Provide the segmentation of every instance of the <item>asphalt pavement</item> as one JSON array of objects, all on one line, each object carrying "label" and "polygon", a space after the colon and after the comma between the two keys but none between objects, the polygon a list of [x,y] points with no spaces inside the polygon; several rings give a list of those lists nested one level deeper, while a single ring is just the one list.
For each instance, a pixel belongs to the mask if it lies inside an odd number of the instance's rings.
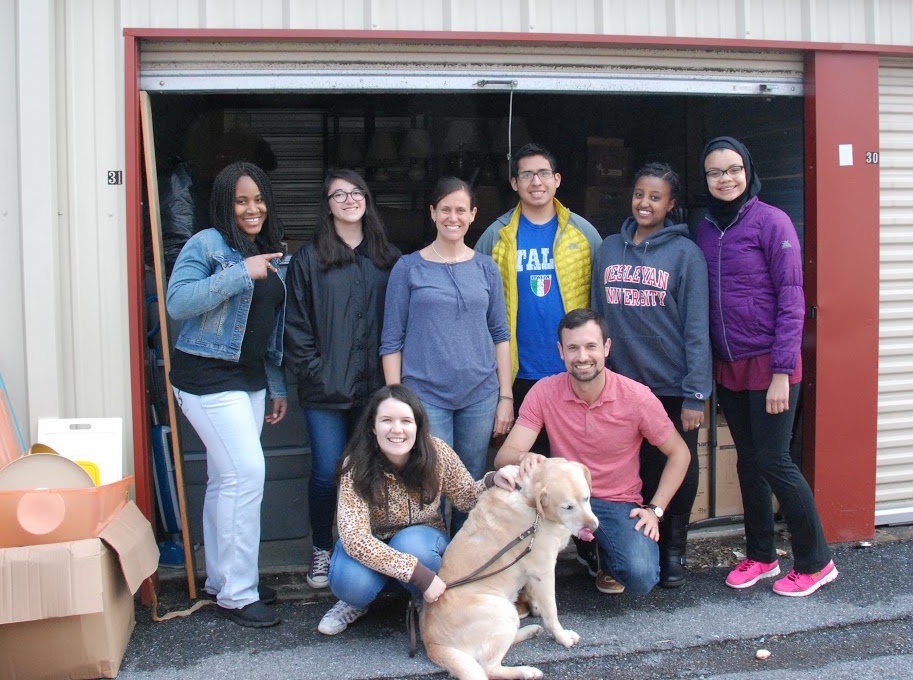
[{"label": "asphalt pavement", "polygon": [[[700,545],[686,585],[676,590],[656,589],[646,596],[604,595],[595,590],[592,580],[574,560],[558,562],[557,601],[562,624],[580,634],[580,644],[567,650],[546,634],[512,648],[504,663],[539,666],[548,678],[754,678],[794,680],[801,678],[913,678],[913,530],[880,530],[868,548],[857,544],[833,545],[840,577],[808,598],[786,598],[772,594],[770,581],[740,592],[724,586],[727,569],[718,555],[741,548],[742,541],[729,537],[703,539],[717,543]],[[150,608],[137,604],[137,624],[118,677],[123,680],[241,678],[259,679],[438,678],[447,676],[429,661],[422,650],[410,660],[405,625],[405,597],[382,596],[367,615],[337,637],[325,637],[316,631],[317,622],[335,600],[327,591],[312,591],[302,583],[302,573],[270,574],[267,582],[279,590],[280,600],[276,606],[283,619],[281,626],[262,630],[245,629],[216,616],[209,606],[186,618],[154,624]],[[162,587],[164,608],[177,608],[189,604],[177,581]],[[770,650],[770,657],[762,661],[754,658],[758,649]],[[792,564],[788,557],[780,562],[785,574]]]}]

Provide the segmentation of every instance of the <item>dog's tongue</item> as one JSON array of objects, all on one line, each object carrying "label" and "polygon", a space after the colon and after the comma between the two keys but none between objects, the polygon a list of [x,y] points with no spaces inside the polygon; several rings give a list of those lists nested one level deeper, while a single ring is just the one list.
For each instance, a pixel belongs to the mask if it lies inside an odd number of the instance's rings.
[{"label": "dog's tongue", "polygon": [[583,527],[578,531],[577,538],[583,541],[588,542],[594,540],[594,534],[589,528]]}]

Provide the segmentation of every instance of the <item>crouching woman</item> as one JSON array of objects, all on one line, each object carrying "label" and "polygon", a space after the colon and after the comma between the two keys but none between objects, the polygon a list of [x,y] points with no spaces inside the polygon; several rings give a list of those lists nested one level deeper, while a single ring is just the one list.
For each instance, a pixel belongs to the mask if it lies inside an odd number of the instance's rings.
[{"label": "crouching woman", "polygon": [[447,585],[436,575],[449,540],[441,517],[440,496],[445,493],[459,510],[466,512],[472,508],[483,491],[496,483],[510,489],[510,468],[487,473],[483,480],[474,481],[454,451],[445,442],[430,436],[427,415],[419,400],[410,389],[397,383],[378,389],[368,402],[340,462],[337,516],[339,539],[330,564],[329,586],[339,600],[322,618],[317,630],[326,635],[336,635],[366,613],[370,604],[390,580],[397,581],[412,593],[434,602],[444,591]]}]

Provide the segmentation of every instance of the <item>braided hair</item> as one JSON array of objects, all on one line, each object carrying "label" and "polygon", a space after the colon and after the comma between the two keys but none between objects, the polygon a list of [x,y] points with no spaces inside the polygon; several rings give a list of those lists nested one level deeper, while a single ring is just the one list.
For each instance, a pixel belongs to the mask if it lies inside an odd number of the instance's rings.
[{"label": "braided hair", "polygon": [[[223,237],[229,246],[240,252],[245,258],[262,253],[284,252],[281,240],[284,234],[284,227],[278,215],[275,199],[269,177],[260,167],[245,161],[238,161],[223,168],[215,178],[210,199],[210,218],[212,225]],[[267,211],[266,219],[260,232],[253,243],[238,227],[234,207],[237,181],[244,176],[250,177],[257,185],[263,198]]]}]

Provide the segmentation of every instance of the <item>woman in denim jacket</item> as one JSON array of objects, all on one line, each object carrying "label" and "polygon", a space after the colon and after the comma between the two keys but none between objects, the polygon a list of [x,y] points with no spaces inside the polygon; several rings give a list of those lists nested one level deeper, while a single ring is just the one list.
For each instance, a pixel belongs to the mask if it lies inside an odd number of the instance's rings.
[{"label": "woman in denim jacket", "polygon": [[204,502],[203,523],[207,578],[203,589],[217,600],[217,613],[243,626],[264,627],[279,624],[279,616],[262,602],[275,599],[275,593],[258,588],[258,558],[260,538],[260,511],[265,479],[265,462],[260,440],[268,391],[273,404],[265,422],[275,425],[286,415],[287,391],[281,366],[285,300],[285,288],[280,269],[282,229],[268,176],[258,166],[239,161],[224,168],[215,179],[210,204],[210,217],[213,227],[197,233],[185,245],[175,263],[166,296],[169,315],[184,322],[176,342],[170,376],[177,401],[206,447],[208,479]]}]

